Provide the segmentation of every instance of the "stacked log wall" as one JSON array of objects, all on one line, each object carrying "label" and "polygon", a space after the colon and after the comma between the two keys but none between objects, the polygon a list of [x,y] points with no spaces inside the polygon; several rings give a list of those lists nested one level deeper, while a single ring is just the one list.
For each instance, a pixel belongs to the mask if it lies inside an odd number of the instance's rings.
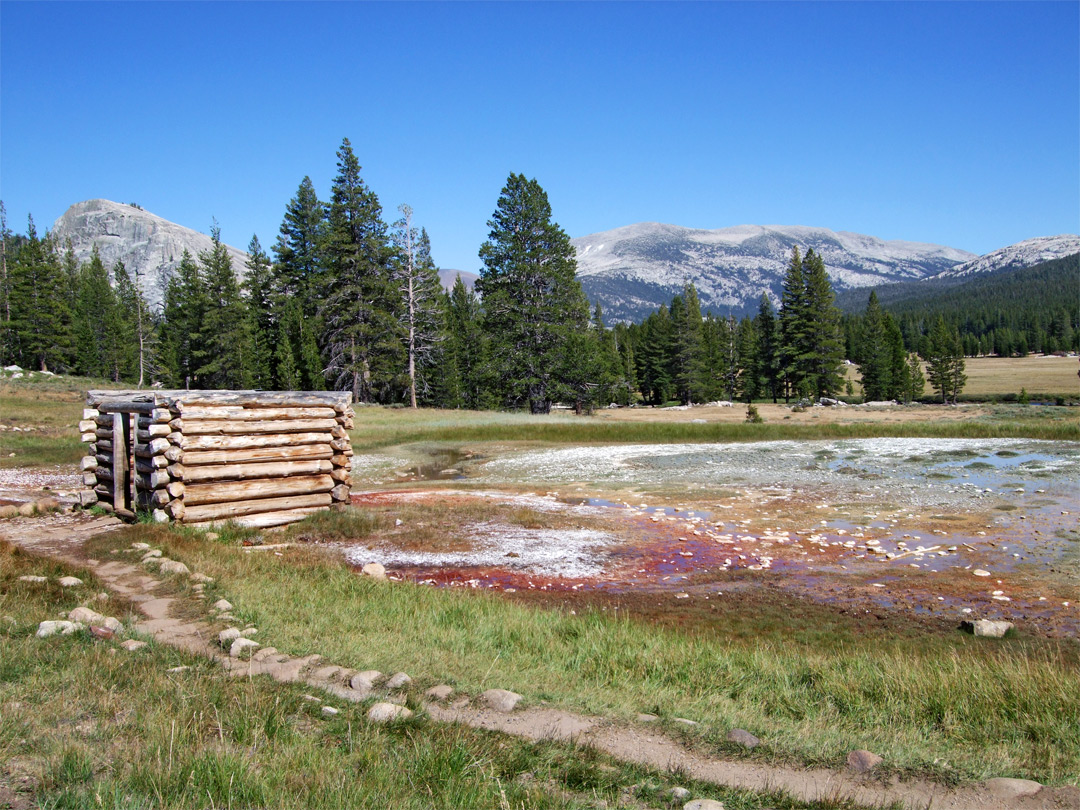
[{"label": "stacked log wall", "polygon": [[91,450],[81,463],[86,488],[81,497],[83,505],[97,504],[109,511],[133,518],[133,509],[149,511],[156,521],[201,525],[228,520],[255,527],[285,525],[318,510],[349,503],[352,450],[349,435],[355,417],[347,394],[311,392],[220,392],[216,391],[90,392],[79,431]]}]

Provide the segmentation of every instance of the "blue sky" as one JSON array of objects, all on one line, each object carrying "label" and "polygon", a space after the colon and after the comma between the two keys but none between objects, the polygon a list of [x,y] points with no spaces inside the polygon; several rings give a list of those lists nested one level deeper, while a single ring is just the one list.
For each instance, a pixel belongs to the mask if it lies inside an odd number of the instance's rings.
[{"label": "blue sky", "polygon": [[741,224],[811,225],[961,248],[980,254],[1029,237],[1080,231],[1080,4],[1073,2],[680,3],[4,2],[0,2],[0,191],[12,229],[23,232],[28,212],[44,230],[74,202],[97,197],[139,204],[151,212],[205,232],[216,217],[226,242],[244,248],[254,232],[268,249],[274,243],[285,207],[306,174],[328,198],[341,138],[348,136],[390,223],[404,201],[431,236],[436,262],[472,272],[501,188],[511,171],[535,177],[548,192],[557,222],[573,237],[646,220],[710,229]]}]

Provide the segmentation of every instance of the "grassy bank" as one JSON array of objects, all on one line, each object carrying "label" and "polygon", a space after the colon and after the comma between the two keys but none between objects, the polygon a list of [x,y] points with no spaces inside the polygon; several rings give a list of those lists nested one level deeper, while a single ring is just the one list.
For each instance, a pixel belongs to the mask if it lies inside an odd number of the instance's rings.
[{"label": "grassy bank", "polygon": [[[700,745],[734,753],[723,737],[733,727],[747,728],[767,742],[755,755],[767,759],[839,766],[852,748],[866,747],[884,756],[891,768],[947,780],[1013,776],[1068,784],[1080,780],[1080,735],[1072,719],[1080,714],[1080,674],[1076,644],[1023,638],[989,641],[955,633],[935,637],[918,632],[888,637],[860,627],[857,619],[815,629],[797,619],[755,633],[751,617],[732,633],[691,634],[596,610],[579,615],[512,604],[487,594],[435,589],[403,583],[381,583],[358,577],[332,557],[312,550],[291,550],[285,557],[246,555],[220,543],[208,543],[197,533],[138,526],[117,542],[138,538],[166,544],[170,554],[214,575],[243,620],[254,622],[275,647],[295,654],[317,651],[343,666],[407,671],[425,685],[445,681],[472,694],[495,686],[519,691],[531,702],[545,701],[572,709],[629,718],[642,711],[700,722],[693,735]],[[360,520],[360,533],[371,529],[371,520]]]},{"label": "grassy bank", "polygon": [[[305,699],[303,686],[228,677],[214,664],[153,643],[138,652],[123,652],[114,641],[96,641],[85,633],[39,640],[34,635],[38,622],[67,612],[100,586],[84,571],[74,570],[88,586],[76,592],[17,580],[22,575],[60,576],[73,570],[29,556],[0,544],[0,806],[54,808],[327,808],[466,808],[575,810],[579,808],[663,806],[669,789],[678,784],[742,809],[807,807],[781,796],[718,788],[613,762],[589,749],[551,743],[531,744],[500,735],[430,723],[422,717],[387,727],[370,724],[360,707],[323,695],[316,703]],[[124,604],[109,602],[95,606],[125,618]],[[820,802],[808,806],[822,810],[847,808],[847,803]],[[323,715],[324,704],[339,709],[338,715]]]}]

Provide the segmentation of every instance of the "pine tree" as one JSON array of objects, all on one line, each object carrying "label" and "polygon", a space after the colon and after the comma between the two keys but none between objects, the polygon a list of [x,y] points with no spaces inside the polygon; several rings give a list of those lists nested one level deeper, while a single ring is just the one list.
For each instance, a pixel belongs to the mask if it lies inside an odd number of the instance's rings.
[{"label": "pine tree", "polygon": [[9,326],[17,346],[17,356],[24,366],[44,371],[52,369],[63,371],[69,367],[73,359],[72,314],[68,304],[65,275],[53,241],[48,235],[39,239],[32,217],[29,217],[26,241],[20,246],[8,268],[10,289],[9,300],[11,311]]},{"label": "pine tree", "polygon": [[433,364],[444,330],[440,303],[442,292],[437,270],[431,256],[430,243],[426,230],[417,231],[412,224],[412,208],[405,203],[398,206],[403,218],[395,223],[393,240],[400,253],[394,276],[402,296],[401,314],[406,335],[407,372],[409,380],[410,407],[417,408],[418,378],[422,389],[427,389],[427,372]]},{"label": "pine tree", "polygon": [[794,245],[783,285],[779,320],[780,330],[779,365],[784,397],[787,402],[793,394],[800,397],[807,393],[805,386],[806,372],[802,354],[807,342],[808,303],[806,297],[806,286],[803,271],[803,261],[798,247]]},{"label": "pine tree", "polygon": [[202,252],[199,257],[206,289],[206,305],[200,338],[205,350],[203,362],[194,372],[208,388],[243,389],[251,387],[251,370],[254,358],[253,343],[250,328],[251,323],[227,249],[220,239],[220,229],[215,225],[211,230],[212,246],[210,250]]},{"label": "pine tree", "polygon": [[93,245],[90,260],[80,271],[76,299],[75,318],[76,368],[80,374],[93,377],[113,377],[118,361],[116,355],[116,335],[121,328],[117,298],[109,280],[109,273],[101,259],[96,245]]},{"label": "pine tree", "polygon": [[389,244],[378,198],[361,179],[359,163],[346,137],[338,151],[338,173],[334,180],[328,212],[325,254],[326,278],[323,287],[324,300],[320,313],[324,328],[324,344],[329,350],[328,371],[333,374],[337,385],[352,391],[354,400],[368,402],[378,398],[388,402],[406,375],[401,372],[405,365],[401,326],[396,314],[399,296],[391,277],[392,249]]},{"label": "pine tree", "polygon": [[705,357],[702,332],[703,325],[698,296],[694,284],[686,284],[681,295],[674,298],[671,307],[671,318],[675,385],[678,398],[685,405],[704,401],[703,396],[705,385]]},{"label": "pine tree", "polygon": [[637,376],[641,393],[647,404],[660,405],[669,400],[673,387],[671,353],[672,332],[671,321],[667,306],[662,304],[659,309],[649,315],[641,325],[640,339],[635,356],[638,366]]},{"label": "pine tree", "polygon": [[880,307],[876,292],[871,290],[862,323],[861,338],[856,348],[856,361],[859,367],[864,401],[880,401],[890,398],[888,393],[891,389],[889,354],[886,344],[884,314]]},{"label": "pine tree", "polygon": [[938,393],[943,404],[951,402],[955,405],[966,381],[964,360],[958,330],[947,326],[943,317],[939,315],[932,328],[929,337],[929,354],[924,358],[927,362],[927,376],[931,385]]},{"label": "pine tree", "polygon": [[925,388],[925,378],[919,358],[917,354],[912,353],[907,356],[907,369],[904,377],[905,381],[905,402],[908,403],[919,399],[923,396]]},{"label": "pine tree", "polygon": [[460,390],[460,405],[452,398],[447,403],[447,407],[463,407],[471,409],[484,409],[493,405],[489,339],[482,327],[481,305],[475,293],[467,289],[459,274],[452,288],[447,303],[447,316],[448,332],[447,347],[452,371],[456,373],[459,381],[450,387]]},{"label": "pine tree", "polygon": [[569,337],[588,328],[588,304],[576,278],[576,257],[566,233],[553,221],[547,195],[535,180],[527,180],[524,175],[510,174],[491,220],[489,237],[479,250],[484,267],[477,285],[483,298],[485,329],[492,341],[493,357],[503,398],[510,405],[527,403],[532,413],[548,413],[557,383],[558,369],[565,367],[564,354],[569,348]]},{"label": "pine tree", "polygon": [[320,269],[320,251],[325,228],[325,205],[319,201],[310,177],[305,176],[301,182],[295,197],[289,202],[273,249],[276,259],[273,269],[273,282],[274,294],[279,307],[285,299],[294,298],[299,300],[306,317],[315,316],[317,307],[317,295],[322,289],[318,278]]},{"label": "pine tree", "polygon": [[810,249],[804,261],[804,268],[806,289],[807,321],[805,329],[808,340],[801,354],[810,391],[814,397],[834,397],[840,392],[842,384],[840,368],[843,357],[843,346],[840,325],[840,313],[835,304],[835,297],[821,256]]},{"label": "pine tree", "polygon": [[760,300],[758,313],[755,319],[755,331],[758,337],[758,369],[761,380],[762,393],[776,402],[780,391],[780,357],[779,353],[780,339],[779,327],[772,304],[767,294],[763,294]]},{"label": "pine tree", "polygon": [[0,200],[0,365],[7,365],[14,361],[15,355],[15,334],[12,326],[11,303],[11,282],[8,259],[12,236],[7,224],[6,209],[2,200]]},{"label": "pine tree", "polygon": [[269,258],[263,249],[257,235],[253,235],[248,246],[247,274],[242,284],[242,291],[245,296],[250,319],[250,330],[252,338],[252,359],[251,368],[252,384],[259,389],[272,389],[274,384],[273,371],[273,348],[275,343],[276,331],[273,291],[273,277]]},{"label": "pine tree", "polygon": [[203,342],[205,336],[204,321],[209,303],[205,280],[199,265],[185,248],[175,275],[170,278],[165,288],[163,306],[164,321],[162,330],[163,364],[176,386],[202,388],[198,369],[204,365],[208,352]]},{"label": "pine tree", "polygon": [[741,368],[738,380],[738,391],[739,397],[749,403],[759,396],[761,383],[759,338],[753,320],[745,316],[738,324],[736,337],[738,358]]}]

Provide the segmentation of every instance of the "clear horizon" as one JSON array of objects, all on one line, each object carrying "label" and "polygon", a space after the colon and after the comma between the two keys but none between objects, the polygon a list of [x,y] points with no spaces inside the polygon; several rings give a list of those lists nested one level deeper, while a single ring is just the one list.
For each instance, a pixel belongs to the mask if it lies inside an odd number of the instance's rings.
[{"label": "clear horizon", "polygon": [[306,174],[326,200],[341,139],[348,136],[389,224],[406,201],[431,237],[434,257],[442,268],[479,272],[477,253],[507,174],[534,176],[548,192],[555,220],[574,238],[649,220],[705,230],[749,224],[805,225],[958,248],[980,255],[1029,238],[1080,232],[1080,3],[880,3],[35,3],[4,0],[0,4],[0,191],[12,231],[24,232],[29,213],[43,232],[72,204],[96,197],[138,204],[149,212],[205,233],[216,218],[225,242],[244,250],[254,232],[270,251],[287,204]]}]

